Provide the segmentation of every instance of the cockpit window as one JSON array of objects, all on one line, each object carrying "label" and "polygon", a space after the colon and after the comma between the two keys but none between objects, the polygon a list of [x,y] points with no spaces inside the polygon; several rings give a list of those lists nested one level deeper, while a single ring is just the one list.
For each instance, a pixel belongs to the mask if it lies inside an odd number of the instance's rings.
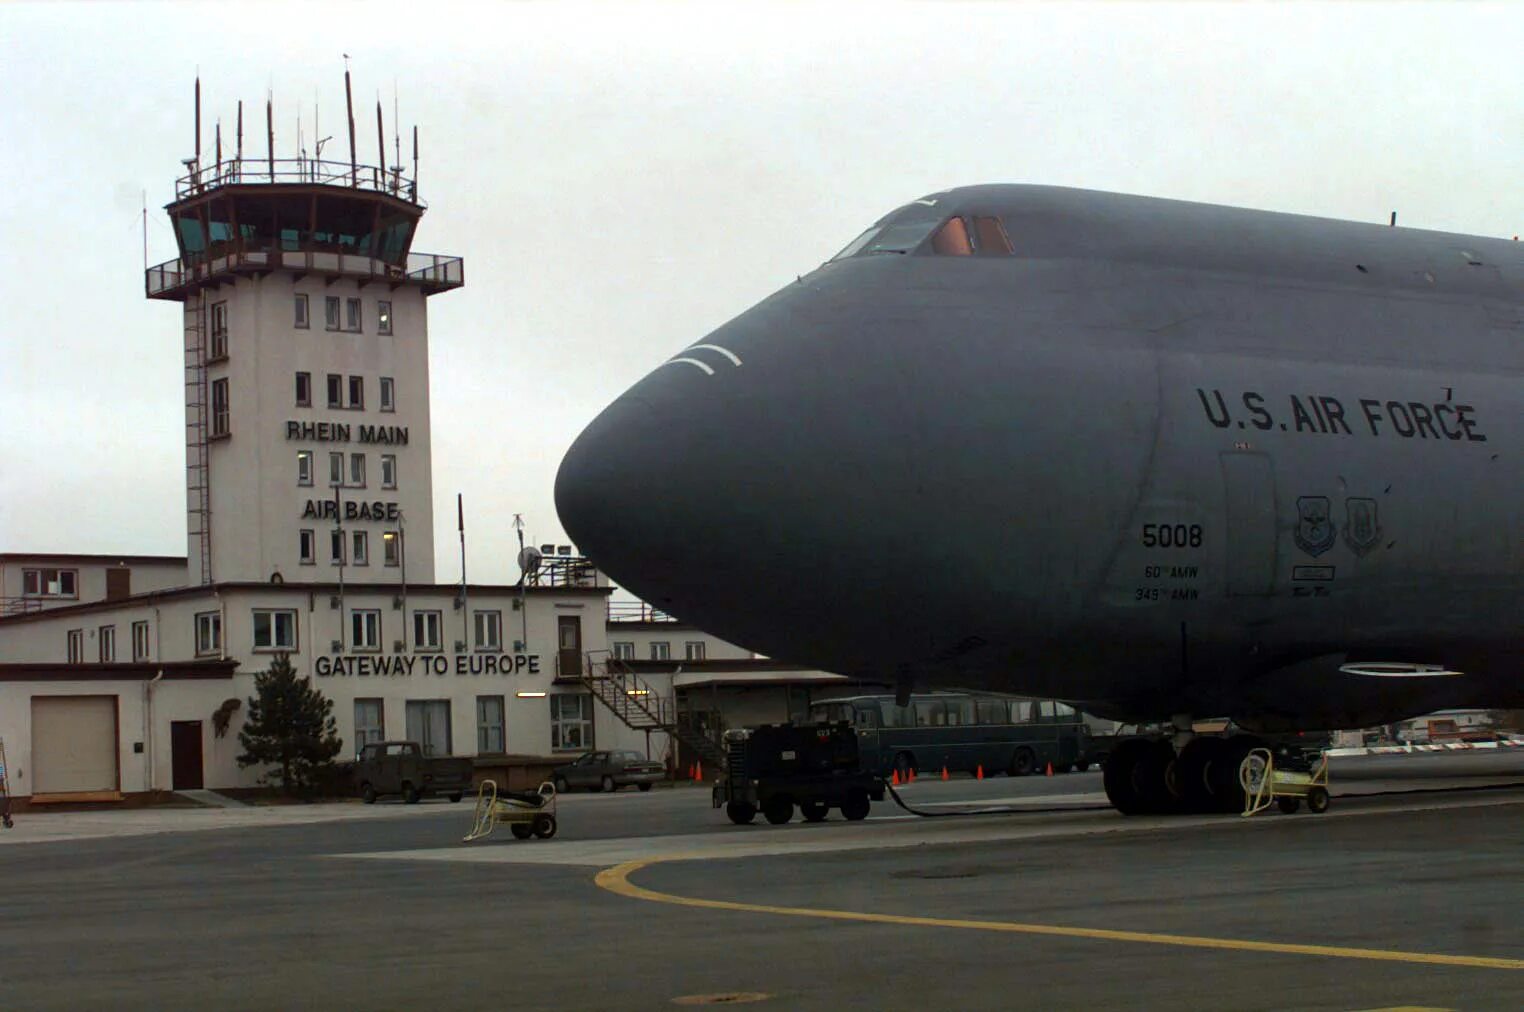
[{"label": "cockpit window", "polygon": [[979,216],[974,218],[974,230],[978,251],[982,255],[1012,255],[1013,249],[1008,235],[1001,219],[993,216]]},{"label": "cockpit window", "polygon": [[932,250],[939,255],[969,256],[974,252],[964,220],[960,217],[952,217],[940,228],[932,239]]},{"label": "cockpit window", "polygon": [[929,239],[925,252],[946,256],[1008,256],[1013,254],[1013,247],[1002,220],[998,216],[986,215],[945,217],[945,211],[939,212],[932,204],[918,202],[895,213],[862,234],[832,259],[836,260],[884,253],[905,254],[914,251]]}]

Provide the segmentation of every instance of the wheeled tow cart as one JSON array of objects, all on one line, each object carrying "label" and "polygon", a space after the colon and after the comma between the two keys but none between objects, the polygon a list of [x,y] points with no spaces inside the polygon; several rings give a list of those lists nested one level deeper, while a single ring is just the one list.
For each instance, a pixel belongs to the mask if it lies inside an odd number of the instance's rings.
[{"label": "wheeled tow cart", "polygon": [[556,808],[556,790],[551,782],[543,782],[535,792],[499,791],[495,781],[487,778],[479,786],[471,831],[462,839],[465,843],[490,836],[497,825],[506,824],[516,839],[525,840],[533,836],[545,839],[553,837],[557,831]]},{"label": "wheeled tow cart", "polygon": [[1258,748],[1251,751],[1240,766],[1240,780],[1245,799],[1244,818],[1265,810],[1273,803],[1284,813],[1293,814],[1305,799],[1309,812],[1319,814],[1327,810],[1330,800],[1328,789],[1328,759],[1324,753],[1305,771],[1276,766],[1270,749]]}]

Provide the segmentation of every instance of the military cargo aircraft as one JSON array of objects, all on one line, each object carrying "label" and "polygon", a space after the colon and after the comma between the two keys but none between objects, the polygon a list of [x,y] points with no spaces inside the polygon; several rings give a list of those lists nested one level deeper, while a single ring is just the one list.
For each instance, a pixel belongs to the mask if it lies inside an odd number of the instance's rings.
[{"label": "military cargo aircraft", "polygon": [[1191,735],[1192,717],[1223,716],[1259,732],[1367,726],[1445,707],[1524,705],[1524,248],[1510,241],[1064,188],[993,184],[938,192],[891,212],[832,259],[670,358],[599,414],[566,454],[556,482],[557,509],[570,536],[616,581],[669,613],[767,655],[847,674],[894,675],[903,695],[918,686],[980,687],[1064,699],[1116,720],[1174,722],[1174,739],[1128,741],[1107,762],[1106,791],[1121,812],[1204,810],[1240,804],[1236,768],[1256,739]]}]

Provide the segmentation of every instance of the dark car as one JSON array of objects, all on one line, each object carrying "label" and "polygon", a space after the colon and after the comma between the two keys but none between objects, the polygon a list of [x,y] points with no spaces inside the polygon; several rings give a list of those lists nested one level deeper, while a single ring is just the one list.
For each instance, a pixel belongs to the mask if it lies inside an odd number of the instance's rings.
[{"label": "dark car", "polygon": [[638,752],[627,750],[586,752],[570,764],[557,767],[551,772],[556,791],[563,792],[577,788],[584,788],[594,791],[613,791],[628,785],[636,785],[642,791],[649,791],[652,784],[662,779],[666,772],[661,764],[644,758]]}]

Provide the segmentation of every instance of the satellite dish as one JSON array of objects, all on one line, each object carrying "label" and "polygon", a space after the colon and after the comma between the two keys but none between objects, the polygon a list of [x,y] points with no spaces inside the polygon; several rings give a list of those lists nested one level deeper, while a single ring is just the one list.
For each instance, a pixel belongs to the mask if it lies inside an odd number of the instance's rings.
[{"label": "satellite dish", "polygon": [[537,572],[542,560],[542,552],[531,545],[521,549],[517,557],[517,561],[520,568],[524,573],[529,574]]}]

